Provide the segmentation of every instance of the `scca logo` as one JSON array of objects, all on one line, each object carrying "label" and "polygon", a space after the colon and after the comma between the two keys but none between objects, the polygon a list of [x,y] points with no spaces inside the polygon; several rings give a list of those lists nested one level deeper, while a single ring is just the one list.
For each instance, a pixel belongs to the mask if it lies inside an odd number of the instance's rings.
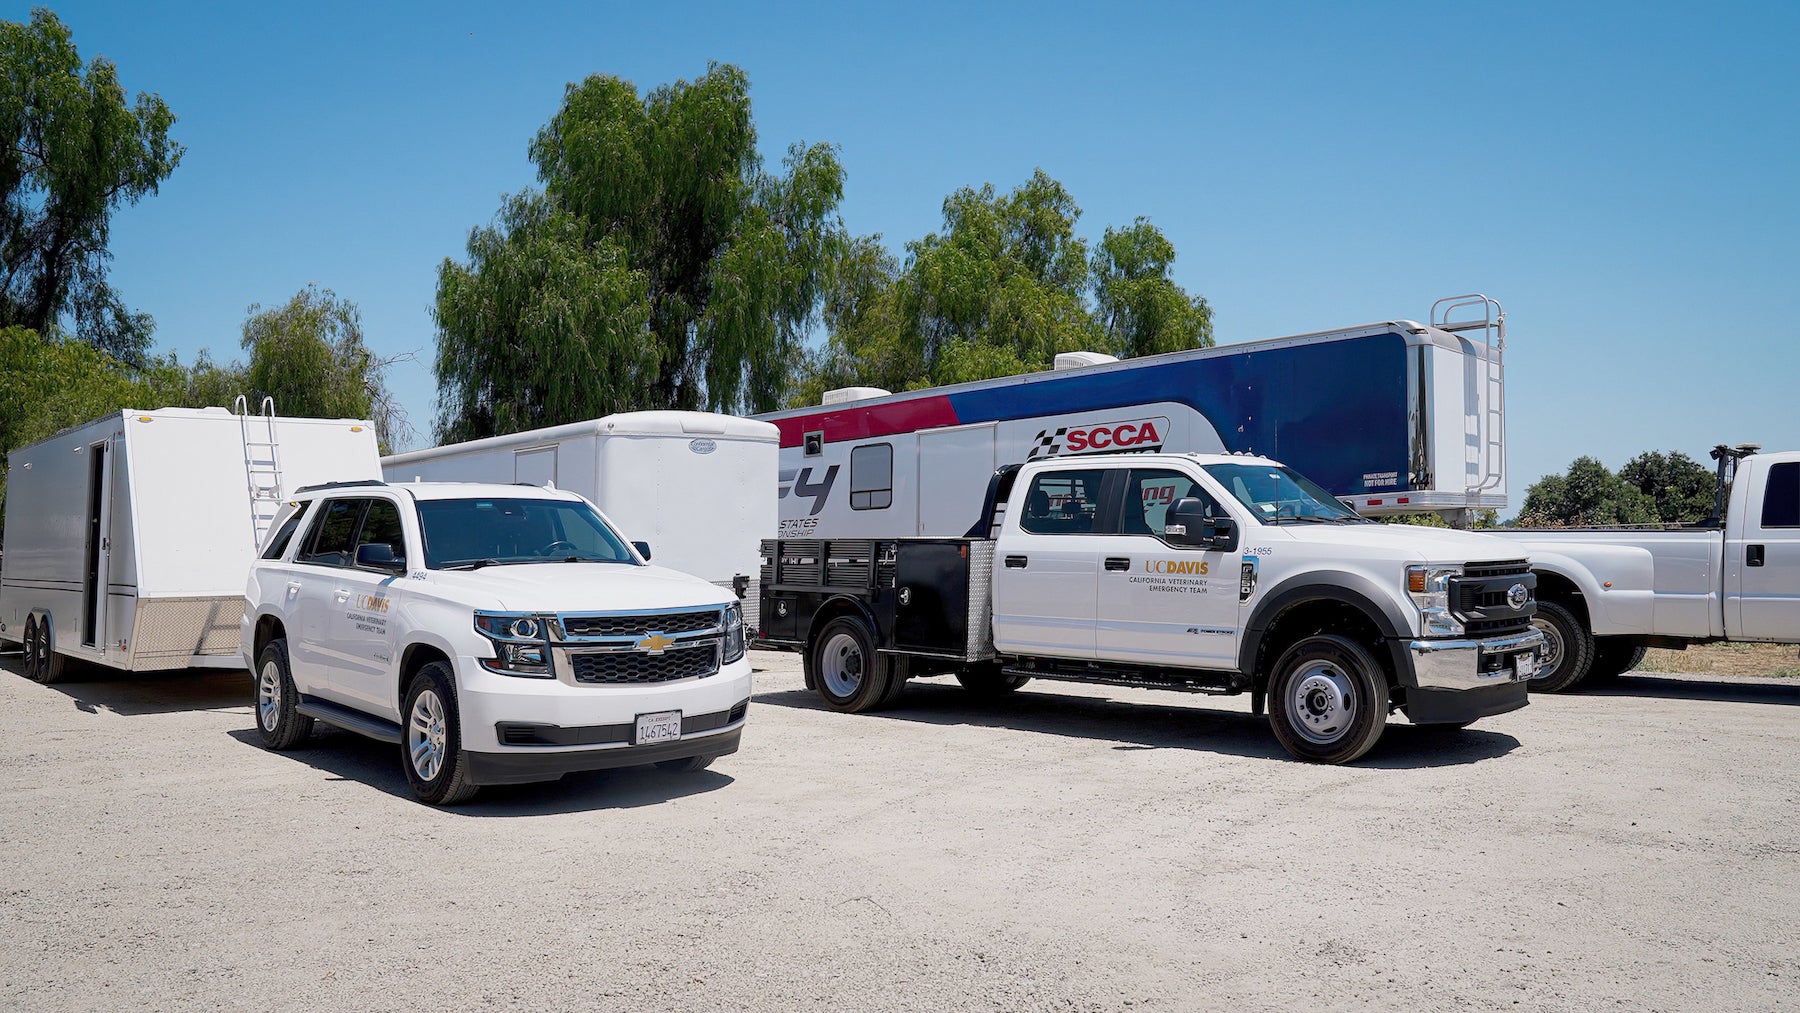
[{"label": "scca logo", "polygon": [[1144,567],[1146,572],[1158,574],[1187,575],[1206,575],[1209,571],[1209,565],[1207,561],[1184,560],[1145,560]]},{"label": "scca logo", "polygon": [[1170,422],[1166,417],[1152,418],[1059,428],[1054,431],[1044,430],[1039,432],[1027,459],[1074,454],[1116,452],[1151,452],[1160,450]]}]

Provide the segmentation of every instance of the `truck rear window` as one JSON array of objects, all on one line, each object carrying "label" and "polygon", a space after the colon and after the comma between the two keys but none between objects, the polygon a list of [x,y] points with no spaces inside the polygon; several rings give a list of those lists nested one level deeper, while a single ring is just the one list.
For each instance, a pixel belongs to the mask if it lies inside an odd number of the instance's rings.
[{"label": "truck rear window", "polygon": [[488,565],[576,561],[583,562],[631,563],[635,560],[623,541],[586,503],[566,500],[492,498],[428,500],[417,503],[427,569],[473,568]]}]

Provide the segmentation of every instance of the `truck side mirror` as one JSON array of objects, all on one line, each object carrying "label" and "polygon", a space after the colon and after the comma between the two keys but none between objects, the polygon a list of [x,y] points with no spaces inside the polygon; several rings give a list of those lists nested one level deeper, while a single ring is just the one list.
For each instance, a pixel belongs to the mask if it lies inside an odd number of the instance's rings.
[{"label": "truck side mirror", "polygon": [[632,545],[644,561],[648,562],[651,558],[651,549],[648,541],[633,541]]},{"label": "truck side mirror", "polygon": [[1228,517],[1211,518],[1206,516],[1206,506],[1196,497],[1185,497],[1172,506],[1167,513],[1164,531],[1165,539],[1174,545],[1212,550],[1234,551],[1238,543],[1235,523]]},{"label": "truck side mirror", "polygon": [[357,566],[383,570],[396,573],[405,572],[405,558],[395,556],[389,543],[365,543],[356,548],[355,562]]}]

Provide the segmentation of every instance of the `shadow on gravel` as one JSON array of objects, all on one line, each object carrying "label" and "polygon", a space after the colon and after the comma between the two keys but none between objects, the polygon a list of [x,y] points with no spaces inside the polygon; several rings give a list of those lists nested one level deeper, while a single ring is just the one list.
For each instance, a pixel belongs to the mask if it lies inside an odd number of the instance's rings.
[{"label": "shadow on gravel", "polygon": [[[861,719],[886,719],[941,725],[974,725],[1123,743],[1112,747],[1117,750],[1176,749],[1299,763],[1278,744],[1266,718],[1243,714],[1023,690],[996,701],[977,701],[958,687],[928,683],[911,683],[892,707],[872,714],[846,716]],[[1413,726],[1396,716],[1374,749],[1355,765],[1378,768],[1425,768],[1465,764],[1506,755],[1520,744],[1512,735],[1473,728],[1459,731]],[[829,712],[815,693],[803,689],[756,694],[755,703]]]},{"label": "shadow on gravel", "polygon": [[[716,790],[732,783],[734,778],[714,770],[678,774],[648,767],[570,774],[558,781],[483,787],[472,802],[441,810],[449,814],[471,817],[517,817],[643,807]],[[406,779],[399,747],[322,725],[305,745],[277,755],[303,763],[332,776],[329,780],[357,782],[376,788],[412,806],[418,804]],[[248,748],[263,750],[254,728],[233,730],[227,734]]]},{"label": "shadow on gravel", "polygon": [[1664,677],[1652,675],[1625,675],[1600,685],[1583,685],[1577,688],[1577,696],[1617,696],[1722,702],[1800,705],[1800,680],[1791,680],[1785,683],[1762,681],[1750,683]]},{"label": "shadow on gravel", "polygon": [[[124,716],[133,716],[248,707],[252,697],[250,681],[242,670],[188,669],[138,674],[124,673],[95,665],[74,663],[60,681],[43,688],[66,695],[78,710],[92,714],[104,710]],[[0,658],[0,669],[25,682],[22,658],[17,654]]]}]

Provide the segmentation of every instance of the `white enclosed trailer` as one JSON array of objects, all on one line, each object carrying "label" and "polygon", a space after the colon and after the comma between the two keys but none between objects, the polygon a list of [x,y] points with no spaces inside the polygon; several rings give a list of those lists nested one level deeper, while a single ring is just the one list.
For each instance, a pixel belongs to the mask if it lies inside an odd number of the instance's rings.
[{"label": "white enclosed trailer", "polygon": [[[387,481],[449,481],[549,485],[586,497],[630,539],[651,545],[655,562],[754,597],[760,564],[760,541],[776,531],[779,430],[769,423],[710,413],[644,410],[391,456],[381,461]],[[756,616],[753,600],[744,615]]]},{"label": "white enclosed trailer", "polygon": [[67,657],[129,671],[240,667],[239,630],[249,565],[286,495],[301,486],[328,481],[376,479],[380,473],[375,431],[369,421],[278,418],[266,400],[264,415],[234,413],[223,408],[120,411],[10,452],[4,524],[4,556],[0,563],[0,638],[28,646],[27,671],[41,681],[54,681]]}]

